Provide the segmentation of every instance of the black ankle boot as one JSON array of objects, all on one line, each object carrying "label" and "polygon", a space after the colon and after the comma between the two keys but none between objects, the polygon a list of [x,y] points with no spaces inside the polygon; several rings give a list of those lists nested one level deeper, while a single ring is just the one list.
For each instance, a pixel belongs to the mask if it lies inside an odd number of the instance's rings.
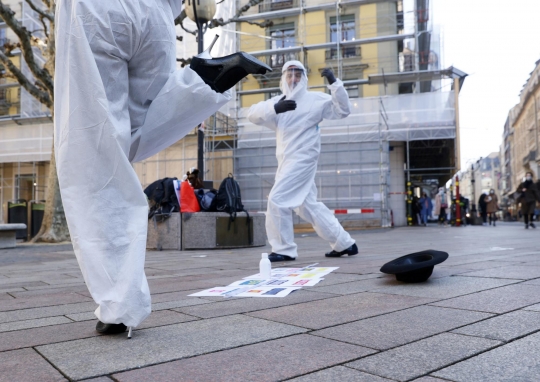
[{"label": "black ankle boot", "polygon": [[189,67],[196,72],[203,80],[204,82],[217,92],[222,93],[231,88],[243,78],[250,74],[264,74],[268,71],[273,71],[269,66],[250,55],[244,52],[238,52],[224,57],[208,59],[208,58],[193,57]]},{"label": "black ankle boot", "polygon": [[106,324],[100,321],[96,324],[96,330],[98,333],[105,334],[117,334],[125,332],[127,328],[124,324]]}]

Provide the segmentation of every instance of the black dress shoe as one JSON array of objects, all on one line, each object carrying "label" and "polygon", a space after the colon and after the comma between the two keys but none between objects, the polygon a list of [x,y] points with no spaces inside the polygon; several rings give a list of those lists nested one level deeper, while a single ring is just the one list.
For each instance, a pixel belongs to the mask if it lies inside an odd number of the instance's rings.
[{"label": "black dress shoe", "polygon": [[536,228],[535,224],[531,222],[530,225],[530,227],[535,228]]},{"label": "black dress shoe", "polygon": [[353,244],[352,246],[348,248],[343,251],[339,252],[333,250],[330,252],[325,254],[326,257],[340,257],[344,255],[352,256],[358,254],[358,248],[356,244]]},{"label": "black dress shoe", "polygon": [[127,328],[124,324],[106,324],[100,321],[96,324],[96,330],[98,333],[105,334],[117,334],[125,332]]},{"label": "black dress shoe", "polygon": [[285,255],[274,253],[273,252],[267,256],[271,263],[272,262],[290,261],[294,261],[295,259],[295,258]]},{"label": "black dress shoe", "polygon": [[264,74],[268,71],[273,71],[269,66],[252,56],[244,52],[238,52],[231,55],[212,59],[197,57],[193,57],[189,67],[196,72],[207,85],[217,92],[222,93],[231,88],[242,79],[249,74]]}]

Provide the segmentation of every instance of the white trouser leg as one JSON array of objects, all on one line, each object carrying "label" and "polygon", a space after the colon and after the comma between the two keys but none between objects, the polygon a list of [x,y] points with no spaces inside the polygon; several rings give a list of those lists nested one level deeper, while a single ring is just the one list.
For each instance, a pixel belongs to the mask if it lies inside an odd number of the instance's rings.
[{"label": "white trouser leg", "polygon": [[333,250],[340,252],[348,248],[355,243],[347,231],[345,231],[333,213],[321,202],[317,202],[317,188],[313,182],[310,192],[302,205],[294,211],[303,219],[312,224],[318,236],[328,242]]}]

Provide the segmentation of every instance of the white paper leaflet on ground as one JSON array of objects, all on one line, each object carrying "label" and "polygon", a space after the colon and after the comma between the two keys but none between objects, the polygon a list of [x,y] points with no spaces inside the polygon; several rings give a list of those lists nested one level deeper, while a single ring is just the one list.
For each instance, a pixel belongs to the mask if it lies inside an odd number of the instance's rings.
[{"label": "white paper leaflet on ground", "polygon": [[247,287],[229,286],[227,287],[218,287],[212,288],[189,295],[195,297],[284,297],[296,290],[301,289],[300,287],[273,287],[269,286],[265,287]]},{"label": "white paper leaflet on ground", "polygon": [[260,286],[267,287],[272,287],[276,286],[283,287],[294,287],[313,286],[320,282],[320,281],[324,279],[318,278],[311,279],[293,278],[278,278],[274,279],[244,279],[234,282],[228,286],[249,286],[256,287]]},{"label": "white paper leaflet on ground", "polygon": [[227,298],[232,297],[284,297],[304,286],[313,286],[320,282],[323,278],[322,277],[339,268],[337,267],[314,267],[318,264],[314,264],[301,268],[280,268],[272,269],[271,279],[264,279],[258,274],[247,277],[233,283],[225,287],[217,287],[209,289],[189,295],[195,297],[201,297],[218,296]]},{"label": "white paper leaflet on ground", "polygon": [[[337,267],[308,267],[304,268],[280,268],[272,269],[271,275],[273,279],[278,278],[287,278],[308,279],[321,278],[326,275],[339,268]],[[260,279],[260,274],[257,274],[242,278],[245,280],[248,279]]]}]

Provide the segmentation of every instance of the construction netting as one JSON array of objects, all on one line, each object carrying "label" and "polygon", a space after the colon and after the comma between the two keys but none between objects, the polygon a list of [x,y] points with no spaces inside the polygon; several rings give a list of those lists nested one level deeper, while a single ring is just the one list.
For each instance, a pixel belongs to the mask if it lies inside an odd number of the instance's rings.
[{"label": "construction netting", "polygon": [[[332,209],[351,209],[372,210],[372,212],[353,217],[355,220],[370,219],[380,219],[383,223],[388,217],[388,190],[391,142],[455,138],[455,121],[454,96],[453,92],[432,92],[380,97],[351,99],[352,112],[347,118],[340,120],[325,120],[319,125],[321,130],[321,153],[315,182],[318,188],[318,199]],[[239,111],[237,147],[234,154],[234,168],[236,176],[242,188],[244,204],[251,210],[265,210],[269,192],[274,182],[274,177],[277,169],[275,132],[269,129],[251,124],[246,118],[247,108]]]}]

